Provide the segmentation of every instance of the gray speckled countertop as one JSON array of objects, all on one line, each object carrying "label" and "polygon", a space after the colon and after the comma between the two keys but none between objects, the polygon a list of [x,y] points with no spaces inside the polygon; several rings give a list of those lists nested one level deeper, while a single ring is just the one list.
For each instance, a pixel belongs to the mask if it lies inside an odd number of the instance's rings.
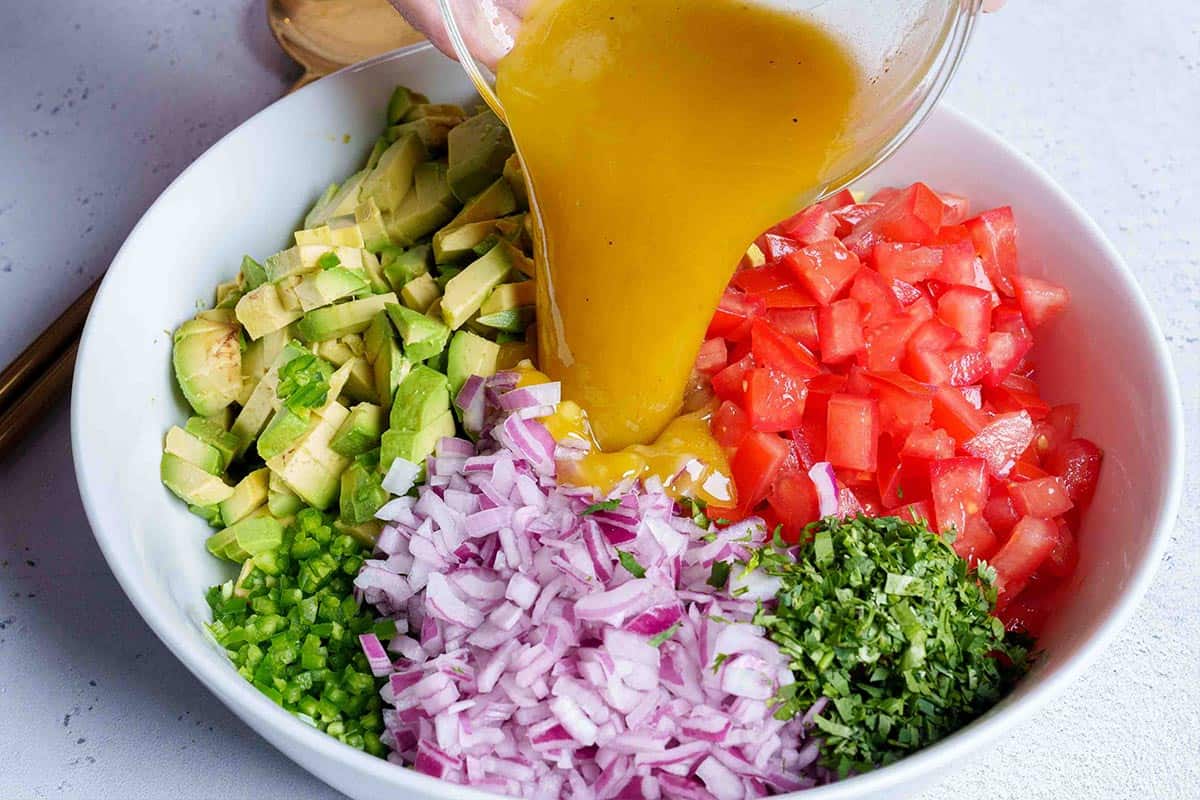
[{"label": "gray speckled countertop", "polygon": [[[1012,0],[1004,14],[984,19],[948,98],[1036,159],[1096,218],[1138,274],[1165,329],[1180,374],[1192,441],[1183,511],[1158,577],[1130,625],[1066,696],[920,799],[983,798],[1034,800],[1200,797],[1200,493],[1196,439],[1200,359],[1200,6],[1186,0],[1059,0],[1053,3]],[[280,95],[297,73],[269,38],[259,0],[105,0],[59,0],[53,3],[0,3],[0,363],[6,362],[103,270],[138,217],[175,175],[226,131]],[[263,796],[330,798],[337,796],[264,743],[222,706],[169,655],[125,599],[97,551],[80,507],[70,461],[67,405],[64,397],[28,437],[23,452],[0,468],[0,773],[0,797],[242,799]]]}]

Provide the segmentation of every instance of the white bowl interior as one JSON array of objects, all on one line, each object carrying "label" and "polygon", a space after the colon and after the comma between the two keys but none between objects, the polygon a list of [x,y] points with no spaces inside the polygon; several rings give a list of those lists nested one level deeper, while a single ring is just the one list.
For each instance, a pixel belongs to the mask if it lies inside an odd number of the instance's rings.
[{"label": "white bowl interior", "polygon": [[[134,230],[109,271],[88,322],[75,379],[72,414],[76,468],[87,513],[108,562],[132,601],[158,635],[199,678],[249,724],[305,767],[349,795],[362,799],[400,790],[421,797],[482,797],[355,752],[288,716],[241,680],[201,628],[208,614],[203,591],[233,572],[202,549],[209,530],[158,483],[162,433],[188,414],[170,376],[170,331],[212,297],[214,285],[235,275],[243,253],[261,258],[283,247],[291,230],[323,187],[355,170],[382,127],[382,110],[395,83],[410,85],[441,101],[472,102],[473,92],[457,65],[420,46],[320,81],[260,113],[218,143],[172,184]],[[1106,452],[1101,484],[1083,529],[1076,591],[1041,640],[1047,656],[1017,691],[986,718],[945,742],[886,770],[804,795],[810,798],[892,797],[932,778],[970,750],[1034,709],[1075,673],[1126,615],[1145,587],[1175,515],[1182,472],[1181,409],[1159,332],[1138,289],[1100,232],[1048,178],[1019,155],[957,115],[943,108],[869,182],[875,186],[919,180],[970,197],[976,209],[1012,202],[1021,227],[1023,262],[1028,271],[1067,285],[1074,297],[1070,312],[1055,322],[1036,352],[1046,396],[1053,401],[1082,400],[1081,432],[1097,441]]]}]

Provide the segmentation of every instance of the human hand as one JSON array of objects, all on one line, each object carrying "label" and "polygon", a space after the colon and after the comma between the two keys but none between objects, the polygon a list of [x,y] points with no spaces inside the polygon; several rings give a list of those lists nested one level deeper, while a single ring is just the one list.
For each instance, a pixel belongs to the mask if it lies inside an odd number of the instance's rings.
[{"label": "human hand", "polygon": [[[491,67],[510,49],[529,0],[449,0],[455,17],[468,49],[476,58]],[[411,24],[441,51],[452,58],[456,57],[444,24],[438,0],[388,0]]]}]

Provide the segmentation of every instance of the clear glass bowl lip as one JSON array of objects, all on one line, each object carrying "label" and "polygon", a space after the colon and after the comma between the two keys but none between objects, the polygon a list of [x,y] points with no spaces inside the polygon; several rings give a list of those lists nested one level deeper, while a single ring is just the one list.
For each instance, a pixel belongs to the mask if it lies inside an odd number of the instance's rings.
[{"label": "clear glass bowl lip", "polygon": [[[873,170],[899,148],[927,119],[948,86],[964,56],[976,18],[982,9],[983,0],[953,0],[952,7],[930,53],[926,69],[919,75],[914,92],[904,100],[916,100],[914,111],[902,127],[866,161],[831,179],[820,191],[818,197],[825,197],[844,188]],[[481,97],[503,122],[508,122],[503,105],[495,93],[493,85],[470,52],[456,19],[452,6],[453,0],[437,0],[451,45],[461,65]],[[817,0],[811,8],[849,0]]]}]

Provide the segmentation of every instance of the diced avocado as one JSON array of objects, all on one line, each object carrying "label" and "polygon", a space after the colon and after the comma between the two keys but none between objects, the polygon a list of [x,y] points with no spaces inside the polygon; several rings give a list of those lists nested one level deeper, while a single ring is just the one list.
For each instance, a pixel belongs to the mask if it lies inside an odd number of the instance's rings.
[{"label": "diced avocado", "polygon": [[188,505],[188,510],[208,523],[210,527],[218,528],[223,528],[224,524],[221,517],[220,504],[207,506]]},{"label": "diced avocado", "polygon": [[378,446],[386,421],[385,411],[381,406],[370,403],[360,403],[352,408],[346,420],[336,432],[330,444],[331,449],[344,456],[353,458]]},{"label": "diced avocado", "polygon": [[325,203],[314,207],[304,219],[304,228],[314,228],[326,223],[329,219],[352,214],[360,199],[361,191],[370,170],[364,169],[349,177]]},{"label": "diced avocado", "polygon": [[465,204],[462,209],[445,227],[457,228],[470,223],[492,220],[512,214],[517,211],[516,199],[507,181],[501,177],[489,185]]},{"label": "diced avocado", "polygon": [[401,299],[406,306],[420,313],[425,313],[432,303],[440,297],[442,293],[441,289],[431,275],[425,273],[418,276],[404,286],[401,292]]},{"label": "diced avocado", "polygon": [[[466,224],[459,227],[444,227],[434,235],[433,244],[435,259],[438,264],[452,263],[472,256],[479,245],[492,237],[496,239],[500,238],[502,223],[510,217],[503,220],[485,220]],[[506,226],[511,231],[514,227]]]},{"label": "diced avocado", "polygon": [[367,249],[373,251],[379,251],[390,243],[385,227],[381,209],[373,198],[368,198],[358,204],[355,210],[355,220],[362,234],[363,246]]},{"label": "diced avocado", "polygon": [[534,305],[536,301],[536,284],[532,281],[520,281],[522,282],[501,284],[494,289],[480,307],[480,315],[487,315],[511,309]]},{"label": "diced avocado", "polygon": [[291,310],[285,308],[275,285],[268,283],[260,286],[242,297],[235,308],[237,318],[253,341],[265,335],[284,328],[301,317],[302,313],[299,309]]},{"label": "diced avocado", "polygon": [[236,317],[231,309],[223,308],[214,308],[201,311],[196,314],[194,318],[225,325],[234,324],[236,321]]},{"label": "diced avocado", "polygon": [[413,184],[414,170],[427,156],[426,149],[417,135],[409,135],[397,139],[381,157],[378,163],[363,183],[359,201],[373,199],[381,211],[390,211],[398,208],[409,193]]},{"label": "diced avocado", "polygon": [[442,301],[442,316],[447,325],[455,330],[477,312],[488,295],[512,273],[514,266],[526,258],[514,246],[506,242],[500,242],[486,254],[470,264],[465,270],[451,279],[446,285]]},{"label": "diced avocado", "polygon": [[497,370],[506,370],[514,368],[523,361],[536,359],[536,350],[533,344],[522,341],[509,341],[500,343],[500,352],[497,363]]},{"label": "diced avocado", "polygon": [[389,100],[386,119],[388,125],[392,125],[401,122],[413,107],[418,103],[427,102],[427,98],[422,95],[402,86],[397,86]]},{"label": "diced avocado", "polygon": [[254,389],[276,359],[288,340],[288,334],[285,328],[264,335],[248,344],[242,354],[242,388],[236,401],[243,407]]},{"label": "diced avocado", "polygon": [[449,343],[447,362],[447,376],[449,383],[451,398],[455,397],[469,376],[476,375],[487,377],[495,373],[497,360],[500,353],[500,346],[489,340],[464,330],[458,330]]},{"label": "diced avocado", "polygon": [[383,261],[383,270],[390,286],[398,292],[409,282],[420,275],[426,274],[433,263],[431,246],[427,244],[420,244],[405,250],[399,250],[393,253],[385,253]]},{"label": "diced avocado", "polygon": [[382,476],[374,469],[360,463],[354,463],[343,472],[340,479],[340,517],[352,524],[361,524],[374,518],[374,513],[388,501],[389,494],[381,485]]},{"label": "diced avocado", "polygon": [[324,221],[321,215],[323,210],[327,207],[339,190],[339,184],[335,183],[329,185],[319,197],[306,215],[303,223],[305,228],[315,227]]},{"label": "diced avocado", "polygon": [[408,137],[415,137],[429,153],[441,152],[446,148],[449,132],[459,123],[460,117],[441,117],[426,117],[408,122],[391,126],[386,129],[385,137],[392,141],[396,141]]},{"label": "diced avocado", "polygon": [[486,315],[481,315],[475,318],[474,322],[492,329],[509,333],[519,333],[525,330],[534,318],[534,311],[531,306],[512,308]]},{"label": "diced avocado", "polygon": [[364,247],[364,236],[354,218],[348,217],[337,217],[329,220],[326,224],[310,229],[303,229],[295,232],[294,237],[297,246],[323,246],[327,247],[342,246],[360,248]]},{"label": "diced avocado", "polygon": [[340,339],[338,340],[327,340],[318,344],[316,352],[318,356],[334,365],[338,368],[351,359],[355,357],[353,351]]},{"label": "diced avocado", "polygon": [[365,355],[369,363],[374,364],[387,341],[395,338],[395,331],[385,309],[381,310],[373,317],[366,330],[362,335],[365,351]]},{"label": "diced avocado", "polygon": [[363,357],[365,353],[365,349],[362,336],[361,334],[354,333],[340,337],[338,341],[346,345],[355,356]]},{"label": "diced avocado", "polygon": [[[221,430],[228,430],[234,418],[234,410],[232,405],[226,407],[215,413],[204,417],[196,417],[210,423],[217,428]],[[189,426],[185,425],[185,429],[187,429],[195,435],[201,435],[192,430]]]},{"label": "diced avocado", "polygon": [[466,118],[465,112],[461,106],[450,104],[419,103],[412,106],[404,116],[403,122],[409,122],[419,119],[431,117],[457,117],[461,121]]},{"label": "diced avocado", "polygon": [[386,309],[404,343],[404,352],[407,359],[414,362],[423,361],[440,353],[445,347],[450,335],[450,329],[444,324],[419,312],[398,304],[389,304]]},{"label": "diced avocado", "polygon": [[277,410],[257,440],[257,452],[262,459],[267,460],[288,450],[320,421],[305,409],[298,412],[293,411],[285,405]]},{"label": "diced avocado", "polygon": [[234,492],[220,504],[220,514],[225,526],[233,525],[267,502],[269,483],[269,471],[266,467],[248,473],[234,488]]},{"label": "diced avocado", "polygon": [[240,327],[236,324],[227,324],[201,319],[192,319],[182,324],[174,333],[172,359],[176,379],[185,397],[196,413],[205,416],[217,413],[236,400],[241,389],[241,356]]},{"label": "diced avocado", "polygon": [[427,367],[419,365],[413,368],[397,388],[390,415],[390,427],[395,430],[418,431],[426,427],[442,413],[450,408],[449,382],[446,376]]},{"label": "diced avocado", "polygon": [[224,471],[237,453],[238,445],[238,438],[232,433],[226,430],[224,425],[212,418],[198,417],[190,417],[185,424],[184,428],[188,433],[216,449],[221,458],[220,470]]},{"label": "diced avocado", "polygon": [[327,508],[337,496],[341,472],[349,465],[349,460],[329,448],[330,440],[349,414],[348,410],[335,401],[313,417],[318,422],[291,449],[268,460],[266,465],[280,477],[289,488],[312,506],[322,509]]},{"label": "diced avocado", "polygon": [[384,274],[379,260],[373,252],[364,249],[360,251],[364,270],[368,279],[370,291],[374,293],[386,293],[391,288]]},{"label": "diced avocado", "polygon": [[418,430],[407,430],[391,429],[385,432],[381,439],[380,471],[385,475],[395,457],[399,457],[411,462],[420,464],[427,456],[433,452],[436,445],[442,438],[455,435],[456,429],[453,414],[447,409]]},{"label": "diced avocado", "polygon": [[244,255],[241,266],[241,272],[243,287],[243,291],[247,292],[251,291],[267,281],[267,275],[264,267],[248,255]]},{"label": "diced avocado", "polygon": [[164,452],[174,455],[200,468],[211,475],[220,475],[224,472],[221,454],[216,448],[204,442],[192,434],[177,426],[172,426],[165,435]]},{"label": "diced avocado", "polygon": [[[463,268],[444,265],[438,268],[438,274],[435,280],[440,290],[444,293],[446,286],[451,279],[462,272]],[[440,304],[439,306],[439,314],[440,312]]]},{"label": "diced avocado", "polygon": [[318,309],[306,313],[300,321],[297,328],[299,334],[305,341],[316,342],[337,338],[350,333],[358,333],[366,329],[374,315],[385,308],[388,303],[397,303],[399,298],[393,293],[389,292]]},{"label": "diced avocado", "polygon": [[294,514],[304,507],[304,501],[297,495],[291,491],[279,476],[272,471],[269,476],[268,489],[268,509],[273,516],[281,518]]},{"label": "diced avocado", "polygon": [[[287,276],[313,268],[313,264],[305,265],[301,260],[301,247],[293,246],[269,256],[264,263],[264,268],[268,282],[276,282]],[[314,245],[305,245],[311,249]]]},{"label": "diced avocado", "polygon": [[285,278],[315,269],[326,269],[339,266],[358,271],[363,270],[362,251],[360,247],[320,244],[305,244],[292,247],[271,256],[266,261],[265,269],[271,282],[280,282]]},{"label": "diced avocado", "polygon": [[225,501],[235,490],[218,477],[172,453],[164,452],[160,464],[160,477],[165,486],[188,505],[209,506]]},{"label": "diced avocado", "polygon": [[376,392],[374,374],[372,367],[364,357],[356,356],[347,362],[350,370],[343,392],[350,399],[359,402],[376,402],[378,398]]},{"label": "diced avocado", "polygon": [[364,167],[367,171],[373,169],[377,164],[382,155],[386,150],[390,143],[385,137],[380,136],[375,142],[368,156]]},{"label": "diced avocado", "polygon": [[328,380],[329,387],[327,395],[327,401],[325,406],[317,410],[317,413],[324,414],[326,410],[338,400],[346,384],[349,380],[354,366],[353,362],[347,362],[335,370]]},{"label": "diced avocado", "polygon": [[374,381],[376,396],[383,405],[390,406],[393,397],[398,387],[412,368],[412,363],[404,357],[398,342],[390,336],[382,346],[373,365]]},{"label": "diced avocado", "polygon": [[365,547],[374,547],[382,529],[382,522],[372,519],[356,525],[339,519],[334,521],[333,527],[340,534],[348,534]]},{"label": "diced avocado", "polygon": [[221,310],[232,307],[240,297],[242,293],[239,282],[236,280],[219,283],[215,291],[215,301],[214,310]]},{"label": "diced avocado", "polygon": [[503,176],[510,185],[519,208],[529,209],[528,191],[523,166],[518,155],[514,153],[507,158],[503,170]]},{"label": "diced avocado", "polygon": [[295,288],[301,307],[305,312],[333,304],[338,300],[358,293],[368,288],[368,282],[364,274],[340,266],[329,269],[321,269],[306,273]]},{"label": "diced avocado", "polygon": [[258,436],[278,404],[277,390],[279,368],[294,358],[309,352],[295,342],[288,342],[282,349],[274,362],[258,383],[231,426],[230,432],[236,436],[239,443],[238,454],[243,453]]},{"label": "diced avocado", "polygon": [[445,180],[446,166],[439,162],[428,162],[418,166],[414,172],[414,188],[399,207],[385,217],[389,238],[403,246],[410,246],[420,239],[431,234],[454,217],[459,205]]},{"label": "diced avocado", "polygon": [[512,137],[504,123],[489,109],[463,122],[450,131],[448,137],[449,159],[449,170],[448,179],[455,194],[461,201],[465,202],[486,188],[503,174],[506,161],[515,151]]},{"label": "diced avocado", "polygon": [[277,291],[280,304],[288,313],[303,313],[301,304],[295,288],[303,278],[302,272],[284,277],[273,285]]},{"label": "diced avocado", "polygon": [[206,541],[206,547],[213,555],[240,563],[253,556],[279,547],[283,539],[283,525],[268,514],[247,517],[215,534]]}]

